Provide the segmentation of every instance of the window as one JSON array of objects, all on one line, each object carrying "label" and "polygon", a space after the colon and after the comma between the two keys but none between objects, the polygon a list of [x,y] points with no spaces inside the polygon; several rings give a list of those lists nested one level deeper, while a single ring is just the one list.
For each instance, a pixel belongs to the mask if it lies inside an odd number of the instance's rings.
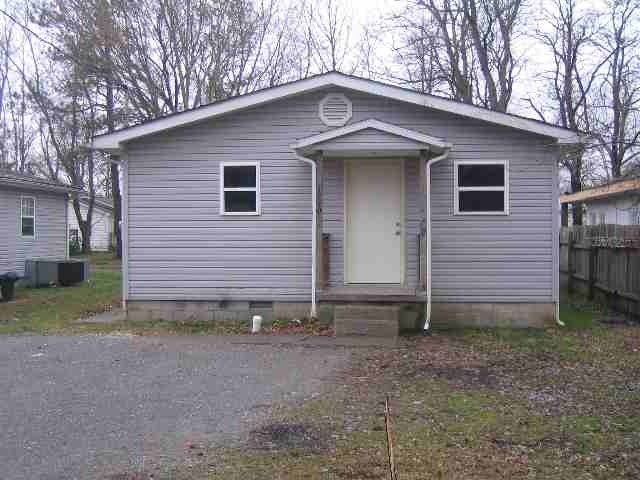
[{"label": "window", "polygon": [[221,164],[220,178],[221,186],[220,213],[223,215],[260,215],[260,166],[258,162],[228,162]]},{"label": "window", "polygon": [[640,225],[640,207],[632,207],[629,211],[629,224],[632,225]]},{"label": "window", "polygon": [[507,161],[477,162],[470,161],[461,161],[454,164],[454,190],[455,194],[454,203],[454,214],[475,214],[479,215],[500,214],[509,214],[508,197],[508,166]]},{"label": "window", "polygon": [[601,212],[599,216],[599,221],[600,225],[605,225],[606,223],[606,216],[604,212]]},{"label": "window", "polygon": [[21,199],[21,230],[22,236],[29,237],[34,237],[35,233],[35,197],[31,197],[23,196]]},{"label": "window", "polygon": [[77,244],[79,244],[80,237],[79,236],[79,230],[77,229],[70,229],[69,232],[69,239],[72,243]]}]

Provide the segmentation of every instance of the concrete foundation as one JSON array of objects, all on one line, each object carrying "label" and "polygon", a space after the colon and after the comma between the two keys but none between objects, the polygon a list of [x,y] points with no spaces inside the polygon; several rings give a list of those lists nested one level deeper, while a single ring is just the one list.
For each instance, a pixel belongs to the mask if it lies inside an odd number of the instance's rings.
[{"label": "concrete foundation", "polygon": [[[127,304],[127,320],[132,321],[149,321],[156,320],[192,322],[203,321],[212,321],[249,322],[253,315],[262,315],[266,325],[275,319],[308,319],[310,312],[310,303],[228,301],[163,301],[129,300]],[[512,327],[517,328],[532,327],[542,328],[546,322],[552,322],[556,308],[553,303],[432,303],[432,324],[434,328],[485,327]],[[391,303],[387,305],[398,307],[397,321],[401,330],[413,330],[421,328],[424,320],[422,305],[404,305]],[[318,307],[318,318],[324,324],[334,323],[336,309],[340,309],[344,317],[353,315],[346,315],[345,309],[363,306],[359,304],[338,304],[320,303]],[[376,319],[368,317],[374,324]],[[357,320],[367,320],[363,317]]]},{"label": "concrete foundation", "polygon": [[433,328],[485,327],[489,328],[496,327],[525,328],[542,328],[546,322],[553,322],[555,313],[555,305],[551,303],[432,303],[432,324]]}]

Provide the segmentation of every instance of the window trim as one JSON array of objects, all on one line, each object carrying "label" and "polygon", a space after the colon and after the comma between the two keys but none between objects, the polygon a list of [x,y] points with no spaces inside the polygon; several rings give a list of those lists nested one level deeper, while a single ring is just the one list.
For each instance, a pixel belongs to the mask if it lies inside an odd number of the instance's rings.
[{"label": "window trim", "polygon": [[[260,165],[260,161],[240,161],[238,162],[220,162],[220,194],[219,199],[220,205],[219,209],[220,215],[227,216],[257,216],[261,215],[261,196]],[[254,166],[256,169],[256,187],[224,187],[224,175],[225,167],[241,166]],[[227,212],[225,209],[225,191],[249,191],[256,192],[256,210],[251,212]]]},{"label": "window trim", "polygon": [[[31,195],[20,195],[20,233],[22,238],[35,239],[36,235],[36,197]],[[33,235],[25,235],[23,232],[23,218],[33,218]],[[26,199],[33,199],[33,216],[25,216],[23,210],[23,201]]]},{"label": "window trim", "polygon": [[[454,195],[454,215],[507,216],[510,214],[509,195],[509,165],[508,160],[456,160],[454,163],[454,176],[453,174],[454,187],[453,191]],[[460,187],[458,184],[458,165],[502,165],[504,168],[504,187]],[[476,211],[472,212],[460,211],[459,206],[459,191],[504,191],[504,211]]]}]

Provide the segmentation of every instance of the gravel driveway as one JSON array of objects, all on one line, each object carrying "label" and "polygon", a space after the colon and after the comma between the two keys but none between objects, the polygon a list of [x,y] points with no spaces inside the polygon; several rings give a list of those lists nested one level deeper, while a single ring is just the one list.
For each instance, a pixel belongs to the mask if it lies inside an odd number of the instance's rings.
[{"label": "gravel driveway", "polygon": [[30,336],[0,338],[0,479],[102,479],[142,469],[153,472],[181,461],[190,443],[213,446],[238,440],[242,434],[265,419],[273,402],[306,398],[319,391],[335,370],[348,359],[347,349],[315,348],[295,344],[283,345],[266,338],[264,343],[247,344],[239,337],[142,337],[107,335],[101,336],[40,337]]}]

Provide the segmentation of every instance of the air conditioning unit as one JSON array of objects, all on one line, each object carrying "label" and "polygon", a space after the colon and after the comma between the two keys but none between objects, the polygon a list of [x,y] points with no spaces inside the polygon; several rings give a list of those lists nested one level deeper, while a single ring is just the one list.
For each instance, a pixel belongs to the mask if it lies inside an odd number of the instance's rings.
[{"label": "air conditioning unit", "polygon": [[73,285],[88,279],[89,273],[89,268],[87,260],[81,259],[38,258],[25,260],[25,282],[32,287],[40,287],[52,285],[67,286]]}]

